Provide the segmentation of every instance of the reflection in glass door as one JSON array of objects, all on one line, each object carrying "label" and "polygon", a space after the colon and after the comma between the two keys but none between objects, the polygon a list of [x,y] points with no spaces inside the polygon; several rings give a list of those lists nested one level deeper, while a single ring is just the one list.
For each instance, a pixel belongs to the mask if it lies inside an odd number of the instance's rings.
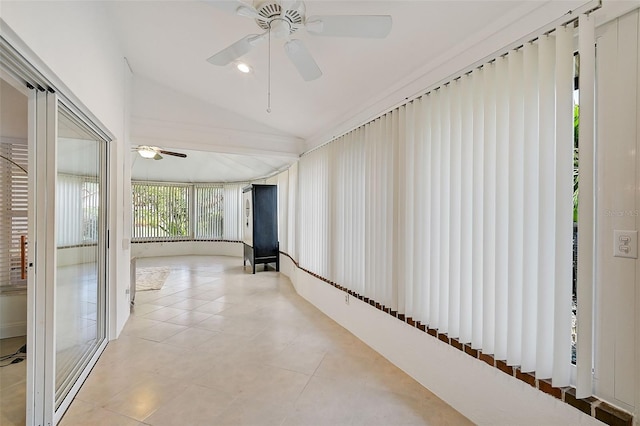
[{"label": "reflection in glass door", "polygon": [[106,290],[106,155],[107,143],[63,105],[59,104],[58,109],[55,213],[56,245],[55,317],[55,409],[58,409],[105,340]]}]

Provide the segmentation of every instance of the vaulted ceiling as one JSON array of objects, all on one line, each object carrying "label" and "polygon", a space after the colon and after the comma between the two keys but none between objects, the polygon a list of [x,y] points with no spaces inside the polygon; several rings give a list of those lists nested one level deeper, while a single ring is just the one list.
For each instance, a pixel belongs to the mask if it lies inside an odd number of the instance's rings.
[{"label": "vaulted ceiling", "polygon": [[[284,167],[305,151],[392,107],[391,103],[410,96],[439,76],[434,71],[444,63],[454,63],[463,56],[460,67],[468,65],[479,43],[510,29],[554,3],[563,3],[561,7],[567,10],[580,1],[551,2],[542,0],[512,1],[402,1],[374,0],[370,1],[310,0],[305,2],[307,15],[392,15],[393,25],[390,33],[385,39],[321,37],[309,35],[303,28],[293,35],[303,41],[323,72],[319,79],[305,83],[283,52],[283,40],[271,40],[271,70],[269,74],[269,44],[263,43],[241,58],[254,69],[251,74],[241,74],[231,65],[222,67],[209,64],[207,58],[245,36],[262,32],[254,19],[228,13],[229,5],[214,1],[108,1],[107,6],[115,31],[134,75],[132,145],[140,144],[235,155],[234,161],[242,163],[245,155],[249,169],[256,166],[256,159],[274,170]],[[143,168],[150,180],[162,171],[163,159]],[[200,180],[186,159],[181,162],[185,179]],[[269,86],[271,95],[271,112],[267,111]],[[134,174],[141,172],[139,160],[134,166]],[[266,169],[258,168],[254,176],[262,175]]]}]

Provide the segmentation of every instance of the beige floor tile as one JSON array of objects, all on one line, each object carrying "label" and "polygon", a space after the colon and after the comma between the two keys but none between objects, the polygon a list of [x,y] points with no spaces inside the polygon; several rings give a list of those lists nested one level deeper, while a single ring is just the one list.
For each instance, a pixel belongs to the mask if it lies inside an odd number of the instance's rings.
[{"label": "beige floor tile", "polygon": [[133,305],[131,309],[131,314],[134,315],[139,316],[143,316],[153,311],[155,311],[164,307],[164,306],[160,305],[156,305],[151,303],[138,303]]},{"label": "beige floor tile", "polygon": [[224,412],[210,421],[210,424],[214,424],[220,426],[238,426],[242,425],[253,426],[280,426],[293,407],[293,404],[289,402],[282,404],[275,404],[269,401],[265,401],[243,398],[237,398]]},{"label": "beige floor tile", "polygon": [[140,421],[145,419],[157,410],[162,407],[186,389],[187,385],[179,380],[169,378],[157,375],[148,379],[130,386],[117,394],[102,407],[112,411]]},{"label": "beige floor tile", "polygon": [[[167,291],[171,294],[165,294],[164,296],[154,300],[153,303],[157,305],[168,306],[169,306],[182,301],[186,298],[182,297],[173,295],[180,290],[175,290],[173,291]],[[163,290],[159,290],[159,294],[162,294]]]},{"label": "beige floor tile", "polygon": [[287,402],[296,401],[309,381],[312,376],[294,371],[268,366],[262,366],[250,389],[246,392],[245,396],[250,399],[254,399],[262,401],[268,401],[277,404],[283,404]]},{"label": "beige floor tile", "polygon": [[234,397],[224,392],[197,385],[190,385],[181,393],[165,403],[157,410],[143,421],[144,423],[155,426],[196,425],[204,425],[213,424],[212,419],[224,412],[234,400]]},{"label": "beige floor tile", "polygon": [[447,406],[441,401],[427,405],[422,399],[390,392],[376,390],[364,387],[360,390],[353,406],[355,414],[351,424],[364,426],[373,425],[385,426],[390,424],[399,425],[472,425],[466,418],[459,414],[454,417],[443,415],[447,410]]},{"label": "beige floor tile", "polygon": [[353,419],[354,415],[353,404],[357,396],[357,388],[350,382],[349,378],[339,379],[325,378],[314,376],[310,380],[297,400],[293,409],[284,421],[283,425],[349,425]]},{"label": "beige floor tile", "polygon": [[185,313],[188,312],[187,310],[170,307],[163,307],[159,309],[154,310],[143,316],[143,318],[159,321],[166,321],[172,318]]},{"label": "beige floor tile", "polygon": [[156,369],[154,374],[158,374],[167,377],[180,380],[189,383],[195,383],[212,369],[212,365],[216,363],[216,359],[209,354],[198,351],[185,350],[177,357],[173,363],[167,363],[161,368]]},{"label": "beige floor tile", "polygon": [[163,343],[169,345],[192,349],[196,348],[214,337],[218,333],[202,329],[192,328],[188,328],[164,340]]},{"label": "beige floor tile", "polygon": [[129,333],[128,334],[145,339],[160,342],[176,334],[181,331],[185,330],[188,327],[164,322],[160,322],[150,327],[144,328],[140,330],[135,330]]},{"label": "beige floor tile", "polygon": [[0,387],[0,421],[1,419],[0,425],[24,425],[26,420],[26,382],[22,381],[11,386],[6,387],[2,384]]},{"label": "beige floor tile", "polygon": [[182,314],[176,316],[165,321],[174,324],[188,326],[192,326],[212,316],[212,314],[201,312],[193,311],[189,311]]},{"label": "beige floor tile", "polygon": [[267,328],[267,324],[261,321],[245,317],[235,318],[226,317],[216,314],[211,317],[195,325],[195,327],[204,329],[249,337],[254,337]]},{"label": "beige floor tile", "polygon": [[131,335],[136,333],[137,331],[145,329],[161,323],[161,321],[154,320],[135,315],[137,316],[130,316],[128,320],[123,329],[122,334],[127,335]]},{"label": "beige floor tile", "polygon": [[59,424],[61,426],[84,426],[88,425],[97,426],[136,426],[141,424],[136,420],[108,410],[98,406],[80,401],[75,402],[65,414]]},{"label": "beige floor tile", "polygon": [[[210,301],[215,301],[224,295],[224,289],[210,289],[205,291],[204,291],[193,297],[193,299],[199,300]],[[196,288],[200,289],[205,289],[207,284],[204,284]],[[223,302],[218,302],[221,303]]]},{"label": "beige floor tile", "polygon": [[188,310],[190,311],[198,307],[208,303],[208,301],[194,298],[186,298],[186,299],[171,305],[170,304],[170,308],[174,308]]},{"label": "beige floor tile", "polygon": [[332,352],[328,352],[324,357],[313,375],[322,377],[335,378],[349,377],[355,383],[360,383],[365,384],[373,373],[374,361],[365,356],[355,355],[336,354]]},{"label": "beige floor tile", "polygon": [[138,368],[120,368],[109,364],[107,369],[96,366],[84,383],[76,398],[87,403],[104,405],[112,398],[123,390],[138,383],[149,380],[154,376],[154,372],[142,370]]},{"label": "beige floor tile", "polygon": [[216,359],[208,370],[194,380],[195,383],[204,386],[215,389],[222,390],[227,393],[234,396],[245,396],[251,393],[255,393],[256,381],[263,372],[263,366],[258,363],[242,361],[238,357],[233,354],[225,358],[220,357]]},{"label": "beige floor tile", "polygon": [[311,375],[317,370],[327,351],[320,350],[303,345],[297,344],[290,344],[278,353],[265,358],[265,362],[269,365],[306,374]]},{"label": "beige floor tile", "polygon": [[195,308],[194,307],[194,311],[212,314],[216,314],[220,312],[229,307],[229,304],[213,301],[208,302]]}]

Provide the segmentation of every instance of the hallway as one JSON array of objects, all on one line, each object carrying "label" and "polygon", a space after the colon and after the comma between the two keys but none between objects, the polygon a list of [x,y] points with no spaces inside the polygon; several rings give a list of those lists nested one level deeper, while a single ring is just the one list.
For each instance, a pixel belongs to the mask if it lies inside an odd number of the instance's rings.
[{"label": "hallway", "polygon": [[278,272],[260,270],[255,276],[242,270],[242,259],[227,257],[191,256],[138,260],[137,268],[169,267],[171,272],[161,290],[138,291],[134,310],[120,338],[110,343],[62,420],[61,425],[351,425],[450,425],[471,424],[468,420],[297,295],[290,281]]}]

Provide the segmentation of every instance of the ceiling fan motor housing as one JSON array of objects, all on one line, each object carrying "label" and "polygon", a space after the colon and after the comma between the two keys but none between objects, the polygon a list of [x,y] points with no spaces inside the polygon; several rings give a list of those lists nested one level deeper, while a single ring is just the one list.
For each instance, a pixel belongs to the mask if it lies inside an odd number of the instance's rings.
[{"label": "ceiling fan motor housing", "polygon": [[289,31],[289,35],[297,31],[299,27],[303,26],[304,22],[304,17],[305,11],[303,2],[295,2],[294,8],[285,10],[284,16],[282,13],[282,5],[277,1],[258,2],[255,7],[259,15],[265,19],[256,19],[256,22],[263,30],[270,30],[271,22],[276,19],[283,20],[288,23]]}]

